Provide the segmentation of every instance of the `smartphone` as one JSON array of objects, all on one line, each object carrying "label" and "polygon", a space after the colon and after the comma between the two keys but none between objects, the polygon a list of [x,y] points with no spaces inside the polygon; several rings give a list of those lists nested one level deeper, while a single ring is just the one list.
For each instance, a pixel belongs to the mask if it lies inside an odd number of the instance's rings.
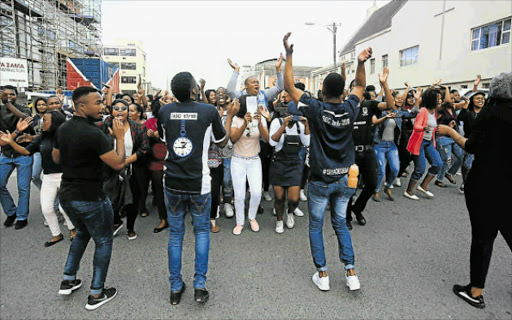
[{"label": "smartphone", "polygon": [[296,122],[300,121],[299,120],[299,116],[295,115],[293,117],[293,121]]}]

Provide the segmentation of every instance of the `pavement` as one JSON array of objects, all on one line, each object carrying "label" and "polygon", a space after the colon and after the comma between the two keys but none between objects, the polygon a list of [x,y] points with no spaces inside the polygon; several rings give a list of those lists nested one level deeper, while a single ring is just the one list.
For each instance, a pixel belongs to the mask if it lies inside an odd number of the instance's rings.
[{"label": "pavement", "polygon": [[[0,226],[0,319],[282,319],[336,319],[340,318],[397,319],[512,319],[512,254],[501,235],[496,239],[484,296],[487,306],[484,310],[474,308],[453,294],[452,284],[467,284],[469,280],[470,223],[463,196],[458,191],[461,178],[457,176],[457,185],[441,189],[432,183],[430,188],[436,197],[431,200],[420,196],[418,203],[403,197],[404,186],[392,189],[396,200],[391,202],[382,194],[380,204],[370,200],[365,213],[367,224],[362,227],[355,222],[351,232],[356,256],[356,270],[361,282],[361,290],[352,293],[345,285],[343,267],[338,257],[336,237],[326,213],[324,235],[331,290],[327,292],[320,292],[310,279],[315,271],[309,247],[307,203],[302,201],[299,206],[307,215],[296,219],[296,225],[282,234],[274,233],[275,219],[271,214],[273,202],[264,202],[265,213],[257,216],[261,230],[257,233],[251,232],[248,223],[239,237],[231,234],[236,220],[223,217],[219,220],[221,231],[212,235],[207,287],[210,293],[210,300],[203,306],[193,301],[194,240],[190,223],[186,224],[183,259],[183,277],[188,287],[179,306],[170,306],[167,253],[168,232],[154,234],[153,229],[158,223],[156,208],[150,206],[150,216],[136,220],[137,239],[129,242],[123,229],[115,238],[112,258],[106,285],[118,288],[118,295],[114,300],[94,311],[84,309],[92,276],[93,241],[83,257],[79,274],[85,285],[70,296],[62,297],[57,294],[70,243],[67,239],[49,248],[42,245],[52,237],[48,228],[43,225],[37,189],[32,186],[29,225],[21,230]],[[16,199],[15,180],[14,173],[7,186]],[[6,217],[1,208],[0,224]],[[61,224],[63,232],[67,236],[67,228]]]}]

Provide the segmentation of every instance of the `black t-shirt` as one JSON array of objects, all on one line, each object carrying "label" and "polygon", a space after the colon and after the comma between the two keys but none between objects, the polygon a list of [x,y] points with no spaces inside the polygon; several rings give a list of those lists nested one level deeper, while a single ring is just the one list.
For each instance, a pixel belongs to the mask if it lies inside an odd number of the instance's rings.
[{"label": "black t-shirt", "polygon": [[352,135],[353,124],[359,110],[358,105],[360,101],[358,97],[354,95],[350,95],[347,101],[339,104],[326,103],[310,98],[307,94],[303,94],[298,104],[299,110],[308,119],[311,133],[310,152],[311,181],[322,181],[328,184],[336,182],[347,174],[351,165],[355,163],[355,150]]},{"label": "black t-shirt", "polygon": [[[7,107],[7,106],[0,102],[0,131],[6,132],[7,130],[13,133],[16,129],[19,118],[14,115]],[[16,157],[20,155],[9,145],[1,146],[1,151],[4,156],[9,157]],[[15,102],[14,107],[27,116],[31,115],[30,109],[24,105],[16,104]],[[31,135],[35,134],[34,129],[30,126],[23,132],[18,134],[18,136],[27,133]],[[20,146],[24,147],[28,146],[29,142],[20,143]]]},{"label": "black t-shirt", "polygon": [[62,169],[60,165],[54,162],[52,156],[53,146],[54,146],[52,137],[46,133],[42,133],[25,148],[30,152],[31,156],[32,155],[37,152],[40,152],[41,156],[43,173],[45,174],[62,173]]},{"label": "black t-shirt", "polygon": [[60,196],[61,201],[99,201],[105,199],[105,195],[103,191],[102,170],[103,161],[99,157],[113,149],[104,133],[91,121],[82,117],[75,116],[71,119],[59,127],[55,141],[54,148],[60,150],[60,162],[63,173],[61,185]]},{"label": "black t-shirt", "polygon": [[359,113],[354,123],[354,126],[352,134],[355,146],[364,145],[372,145],[373,137],[373,131],[372,118],[374,115],[378,117],[380,116],[380,111],[378,107],[379,102],[374,100],[365,100],[360,103]]},{"label": "black t-shirt", "polygon": [[214,106],[191,101],[183,103],[177,102],[162,106],[158,114],[158,128],[160,135],[166,142],[168,154],[165,160],[165,187],[174,192],[188,194],[205,194],[210,192],[210,179],[208,164],[208,151],[211,139],[215,144],[224,140],[226,135],[219,113]]}]

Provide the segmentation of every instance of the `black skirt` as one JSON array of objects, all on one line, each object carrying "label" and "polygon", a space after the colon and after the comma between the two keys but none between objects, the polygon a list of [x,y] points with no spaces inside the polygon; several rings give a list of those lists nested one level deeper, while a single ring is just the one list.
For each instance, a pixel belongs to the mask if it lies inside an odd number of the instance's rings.
[{"label": "black skirt", "polygon": [[301,185],[302,174],[303,170],[303,166],[301,158],[297,155],[296,157],[285,157],[279,152],[273,156],[272,159],[269,170],[269,183],[273,186],[288,187],[297,186]]}]

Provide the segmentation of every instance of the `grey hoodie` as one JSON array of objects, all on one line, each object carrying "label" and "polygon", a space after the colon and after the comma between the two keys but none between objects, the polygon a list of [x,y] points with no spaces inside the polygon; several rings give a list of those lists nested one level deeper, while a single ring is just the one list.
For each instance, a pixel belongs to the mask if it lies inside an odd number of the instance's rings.
[{"label": "grey hoodie", "polygon": [[501,100],[512,100],[512,72],[507,73],[502,73],[494,77],[491,81],[489,91],[489,96],[494,99]]}]

